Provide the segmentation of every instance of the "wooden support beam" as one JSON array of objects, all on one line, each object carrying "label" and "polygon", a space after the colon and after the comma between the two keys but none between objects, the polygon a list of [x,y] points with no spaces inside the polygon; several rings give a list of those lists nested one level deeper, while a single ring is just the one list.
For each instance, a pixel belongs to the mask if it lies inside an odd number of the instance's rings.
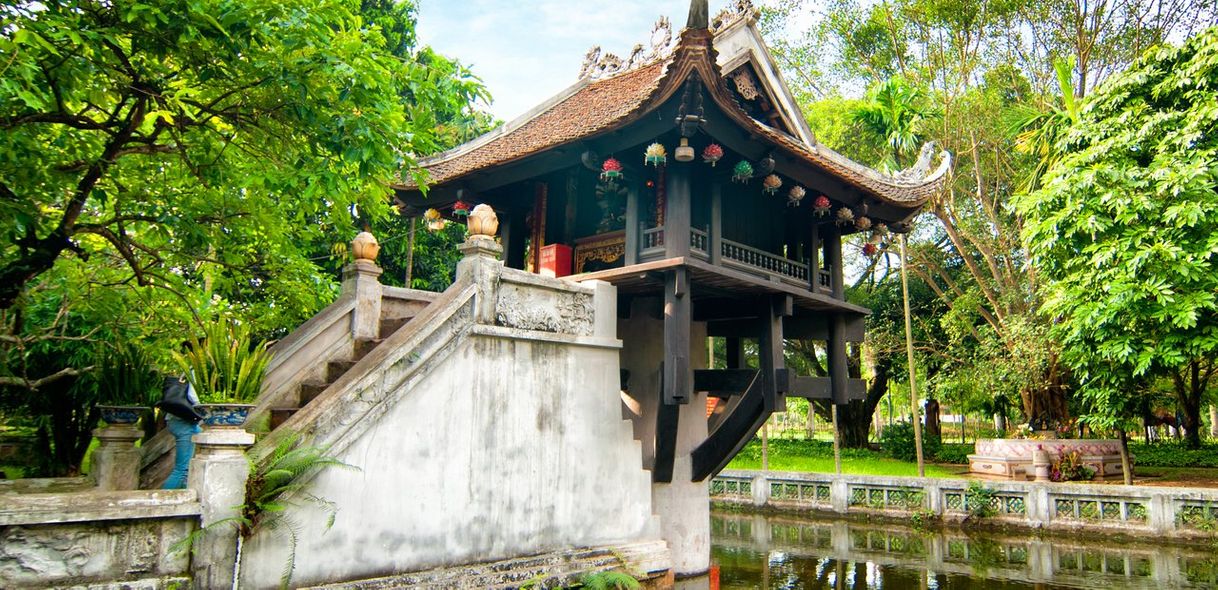
[{"label": "wooden support beam", "polygon": [[[783,333],[785,338],[790,339],[828,341],[831,317],[822,314],[787,317],[783,318]],[[757,320],[735,319],[716,320],[712,319],[698,320],[698,314],[695,312],[695,321],[707,321],[708,337],[757,337]],[[852,315],[845,318],[844,337],[847,342],[863,342],[864,338],[865,317]]]},{"label": "wooden support beam", "polygon": [[[831,385],[831,379],[826,377],[796,376],[790,379],[790,388],[787,392],[787,396],[815,400],[832,400]],[[849,379],[847,383],[847,396],[849,400],[860,400],[866,397],[866,382],[861,379]]]},{"label": "wooden support beam", "polygon": [[692,376],[690,358],[691,302],[686,292],[687,286],[686,268],[677,266],[665,275],[664,321],[664,386],[662,400],[664,404],[674,405],[688,403],[692,396]]},{"label": "wooden support beam", "polygon": [[658,408],[655,438],[655,461],[652,471],[652,480],[656,483],[668,483],[672,481],[679,421],[680,406],[661,403]]},{"label": "wooden support beam", "polygon": [[728,369],[744,368],[743,340],[739,337],[729,337],[725,339],[725,362]]},{"label": "wooden support beam", "polygon": [[756,433],[772,413],[766,406],[762,374],[758,374],[743,395],[732,399],[728,409],[709,436],[692,453],[693,482],[702,481],[717,474]]},{"label": "wooden support beam", "polygon": [[769,313],[760,319],[759,342],[759,367],[762,378],[765,407],[766,411],[785,411],[785,397],[778,391],[777,378],[777,370],[784,368],[782,318],[790,299],[783,296],[771,297]]},{"label": "wooden support beam", "polygon": [[846,348],[844,315],[836,314],[831,319],[828,344],[828,352],[829,376],[831,380],[831,397],[834,404],[843,404],[848,402],[848,382],[849,378]]},{"label": "wooden support beam", "polygon": [[694,371],[694,391],[705,392],[716,397],[726,397],[743,393],[756,377],[757,371],[750,369],[707,369]]}]

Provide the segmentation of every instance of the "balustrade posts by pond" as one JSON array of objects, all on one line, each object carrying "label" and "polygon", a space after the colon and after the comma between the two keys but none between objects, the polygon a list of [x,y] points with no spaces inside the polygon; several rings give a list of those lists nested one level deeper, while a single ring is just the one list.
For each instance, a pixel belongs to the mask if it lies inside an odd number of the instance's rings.
[{"label": "balustrade posts by pond", "polygon": [[118,424],[95,429],[93,434],[99,441],[99,445],[92,455],[92,474],[99,491],[135,490],[139,488],[139,472],[141,453],[134,445],[143,435],[142,429],[132,424]]},{"label": "balustrade posts by pond", "polygon": [[207,428],[192,438],[197,448],[189,468],[188,487],[198,493],[201,505],[200,526],[207,529],[195,543],[191,566],[196,589],[232,589],[237,555],[238,529],[236,522],[211,527],[211,525],[240,516],[241,507],[245,504],[246,485],[249,474],[249,466],[244,451],[256,441],[254,435],[235,427]]}]

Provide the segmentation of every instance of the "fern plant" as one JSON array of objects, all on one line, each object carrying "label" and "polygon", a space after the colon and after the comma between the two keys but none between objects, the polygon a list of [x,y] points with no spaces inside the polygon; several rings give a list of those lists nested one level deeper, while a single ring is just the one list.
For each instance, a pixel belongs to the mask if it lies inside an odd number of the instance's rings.
[{"label": "fern plant", "polygon": [[580,587],[590,590],[638,590],[641,586],[638,580],[630,574],[624,572],[612,570],[608,570],[599,572],[586,574],[580,578]]},{"label": "fern plant", "polygon": [[241,403],[252,401],[259,393],[270,355],[267,341],[253,346],[249,327],[229,320],[220,319],[205,326],[204,339],[200,341],[192,338],[190,349],[182,353],[174,352],[174,358],[189,380],[200,400],[206,403],[236,402]]},{"label": "fern plant", "polygon": [[307,482],[305,476],[330,467],[359,470],[329,454],[327,448],[301,444],[301,436],[297,433],[288,433],[265,460],[257,462],[249,458],[250,471],[245,490],[245,498],[237,516],[217,521],[193,533],[174,547],[177,551],[189,548],[205,533],[219,527],[235,527],[239,535],[238,555],[242,543],[260,529],[282,535],[289,544],[288,559],[281,573],[281,588],[289,588],[295,567],[296,550],[301,531],[299,523],[287,515],[290,509],[311,504],[322,508],[327,514],[325,531],[332,526],[338,513],[334,503],[304,491]]},{"label": "fern plant", "polygon": [[120,343],[112,347],[106,346],[98,355],[98,369],[89,376],[95,381],[99,404],[111,405],[136,405],[151,406],[159,399],[161,382],[153,367],[153,363],[145,351],[129,343]]}]

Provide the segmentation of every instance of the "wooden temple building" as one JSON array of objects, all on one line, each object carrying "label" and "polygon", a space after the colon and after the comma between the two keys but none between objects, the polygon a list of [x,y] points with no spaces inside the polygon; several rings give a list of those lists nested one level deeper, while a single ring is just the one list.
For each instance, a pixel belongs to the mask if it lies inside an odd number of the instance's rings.
[{"label": "wooden temple building", "polygon": [[[773,412],[783,410],[787,395],[844,403],[862,394],[862,383],[847,377],[847,342],[862,340],[865,309],[844,299],[843,241],[852,234],[868,255],[887,245],[895,233],[908,232],[911,219],[946,180],[951,158],[926,147],[916,165],[890,176],[855,162],[817,143],[756,29],[754,11],[745,1],[711,19],[705,0],[693,0],[686,27],[675,34],[664,18],[656,26],[648,49],[639,44],[627,59],[591,50],[575,84],[518,119],[472,141],[421,162],[430,178],[426,192],[406,181],[395,190],[405,215],[453,216],[484,202],[497,211],[505,266],[580,280],[598,279],[617,287],[625,415],[632,417],[654,482],[701,482],[721,470]],[[828,354],[829,378],[795,375],[784,367],[784,340],[823,340]],[[707,361],[706,337],[726,337],[726,369],[713,369]],[[706,396],[721,398],[707,418]]]}]

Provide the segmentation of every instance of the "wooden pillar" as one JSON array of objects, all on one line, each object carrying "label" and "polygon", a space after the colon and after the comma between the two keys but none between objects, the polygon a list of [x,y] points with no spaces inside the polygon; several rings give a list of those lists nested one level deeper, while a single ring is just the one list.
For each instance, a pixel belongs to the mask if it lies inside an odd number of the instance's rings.
[{"label": "wooden pillar", "polygon": [[820,291],[819,282],[820,257],[819,252],[820,243],[819,230],[819,224],[815,222],[811,224],[807,247],[809,275],[810,289],[814,292]]},{"label": "wooden pillar", "polygon": [[577,211],[577,205],[579,190],[579,183],[578,170],[573,170],[568,172],[566,183],[566,188],[564,196],[565,200],[565,212],[561,234],[563,244],[572,245],[576,236],[574,234]]},{"label": "wooden pillar", "polygon": [[509,210],[504,217],[505,223],[501,232],[504,249],[504,265],[510,268],[521,269],[525,268],[525,253],[528,229],[526,227],[524,212],[516,210]]},{"label": "wooden pillar", "polygon": [[627,194],[625,221],[625,242],[624,265],[628,266],[637,264],[642,229],[640,221],[640,208],[638,186],[637,182],[631,182]]},{"label": "wooden pillar", "polygon": [[831,398],[832,404],[843,404],[848,403],[848,367],[845,336],[846,332],[845,317],[840,314],[833,314],[829,325],[828,358]]},{"label": "wooden pillar", "polygon": [[688,166],[678,165],[666,169],[665,222],[665,254],[667,258],[688,256],[690,249],[691,206],[691,195],[690,170]]},{"label": "wooden pillar", "polygon": [[765,380],[765,411],[785,411],[785,399],[778,380],[777,371],[784,368],[783,353],[783,337],[782,318],[790,314],[792,303],[790,296],[774,296],[769,303],[767,312],[760,318],[759,355],[759,367],[763,380]]},{"label": "wooden pillar", "polygon": [[712,181],[711,192],[712,201],[711,216],[711,223],[708,249],[709,247],[709,259],[712,265],[719,265],[722,251],[722,192],[720,183],[717,181]]},{"label": "wooden pillar", "polygon": [[824,238],[826,262],[830,265],[832,280],[832,295],[836,298],[844,298],[844,287],[842,261],[842,238],[840,230],[833,228],[829,230]]},{"label": "wooden pillar", "polygon": [[[687,404],[692,397],[692,369],[690,363],[690,337],[692,316],[686,269],[681,266],[667,273],[665,281],[664,320],[664,381],[663,404]],[[688,249],[688,238],[684,241]]]}]

